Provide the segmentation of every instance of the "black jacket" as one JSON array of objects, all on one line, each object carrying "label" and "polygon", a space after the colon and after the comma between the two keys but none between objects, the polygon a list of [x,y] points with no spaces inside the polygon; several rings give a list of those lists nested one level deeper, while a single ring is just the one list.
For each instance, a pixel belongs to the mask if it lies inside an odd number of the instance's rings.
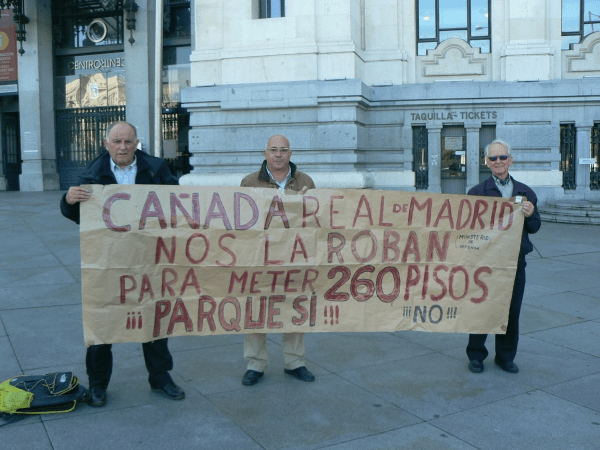
[{"label": "black jacket", "polygon": [[[178,185],[178,181],[171,173],[166,162],[162,159],[157,157],[151,156],[137,149],[135,153],[137,164],[137,172],[135,184],[158,185]],[[118,184],[110,167],[110,153],[106,151],[90,163],[79,178],[79,185],[90,184],[99,184],[103,185]],[[76,203],[72,206],[66,202],[66,194],[64,194],[60,201],[61,213],[67,218],[79,224],[80,216],[80,203]]]}]

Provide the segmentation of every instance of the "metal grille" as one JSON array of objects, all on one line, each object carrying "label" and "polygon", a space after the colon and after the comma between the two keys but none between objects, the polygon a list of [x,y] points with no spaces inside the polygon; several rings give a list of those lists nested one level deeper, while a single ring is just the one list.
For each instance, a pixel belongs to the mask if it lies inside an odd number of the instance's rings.
[{"label": "metal grille", "polygon": [[18,117],[10,116],[4,113],[2,116],[2,137],[1,141],[2,147],[2,168],[8,184],[7,189],[19,191],[19,176],[21,172],[20,139],[19,122]]},{"label": "metal grille", "polygon": [[425,126],[416,126],[412,128],[413,134],[413,170],[415,173],[415,187],[418,189],[428,189],[428,132]]},{"label": "metal grille", "polygon": [[125,106],[65,109],[56,111],[56,137],[57,159],[61,189],[67,189],[71,186],[76,185],[79,177],[86,165],[103,152],[104,148],[103,142],[107,126],[113,122],[125,120]]},{"label": "metal grille", "polygon": [[561,160],[560,169],[563,173],[563,188],[566,190],[576,189],[576,167],[575,163],[576,153],[576,132],[574,124],[563,124],[561,127],[560,142]]},{"label": "metal grille", "polygon": [[600,166],[599,168],[600,160],[600,123],[596,123],[591,130],[591,157],[595,159],[595,164],[592,165],[590,171],[590,190],[600,190]]}]

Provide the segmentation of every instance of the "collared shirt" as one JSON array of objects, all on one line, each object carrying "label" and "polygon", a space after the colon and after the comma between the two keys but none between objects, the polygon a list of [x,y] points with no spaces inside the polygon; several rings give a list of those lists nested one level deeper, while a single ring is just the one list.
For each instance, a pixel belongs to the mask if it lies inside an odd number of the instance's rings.
[{"label": "collared shirt", "polygon": [[116,164],[111,160],[111,169],[115,177],[118,184],[135,184],[135,181],[137,173],[137,157],[134,157],[134,161],[123,169]]},{"label": "collared shirt", "polygon": [[291,167],[288,167],[288,173],[284,180],[280,182],[274,177],[270,171],[267,166],[266,168],[267,172],[270,177],[279,187],[279,189],[284,190],[287,184],[291,177]]},{"label": "collared shirt", "polygon": [[500,180],[496,175],[492,174],[496,185],[500,191],[503,198],[508,198],[512,197],[513,190],[514,184],[509,174],[505,180]]}]

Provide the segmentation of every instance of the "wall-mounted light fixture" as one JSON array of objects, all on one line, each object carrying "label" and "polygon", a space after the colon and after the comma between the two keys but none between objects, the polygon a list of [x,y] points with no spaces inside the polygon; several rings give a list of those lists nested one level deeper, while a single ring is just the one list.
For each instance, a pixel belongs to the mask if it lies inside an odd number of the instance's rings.
[{"label": "wall-mounted light fixture", "polygon": [[17,27],[17,40],[20,44],[20,47],[18,51],[21,56],[26,52],[23,48],[22,43],[26,40],[26,36],[25,25],[29,22],[29,18],[24,15],[24,0],[0,0],[0,9],[13,9],[13,20]]},{"label": "wall-mounted light fixture", "polygon": [[126,27],[130,32],[130,37],[128,40],[132,46],[134,42],[136,42],[132,35],[132,31],[136,29],[136,20],[135,15],[138,10],[138,6],[134,0],[127,0],[124,5],[125,17],[126,23]]}]

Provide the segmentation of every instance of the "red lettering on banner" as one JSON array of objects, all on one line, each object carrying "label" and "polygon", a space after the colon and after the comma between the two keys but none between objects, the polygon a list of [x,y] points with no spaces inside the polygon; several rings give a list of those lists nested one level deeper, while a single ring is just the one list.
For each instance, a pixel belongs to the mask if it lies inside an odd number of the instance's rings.
[{"label": "red lettering on banner", "polygon": [[430,226],[432,211],[432,199],[428,198],[423,204],[419,204],[414,195],[411,199],[409,211],[408,222],[408,226],[412,225],[414,215],[414,211],[415,207],[419,212],[426,208],[426,227]]},{"label": "red lettering on banner", "polygon": [[[344,259],[341,252],[345,245],[345,238],[342,234],[335,232],[328,234],[328,262],[331,263],[333,258],[333,253],[338,257],[338,262],[342,264],[344,263]],[[337,246],[333,245],[333,239],[338,239],[341,243]]]},{"label": "red lettering on banner", "polygon": [[430,298],[433,301],[438,301],[440,300],[446,295],[447,291],[447,287],[443,280],[441,280],[438,276],[438,272],[441,270],[448,271],[448,266],[444,265],[439,265],[437,266],[436,266],[433,272],[433,278],[442,288],[442,292],[438,295],[431,295]]},{"label": "red lettering on banner", "polygon": [[[498,221],[498,230],[503,231],[508,230],[511,226],[513,221],[514,213],[513,205],[509,202],[503,202],[500,211]],[[508,225],[504,228],[504,223],[505,209],[509,209],[510,212],[508,220]]]},{"label": "red lettering on banner", "polygon": [[470,297],[470,301],[476,304],[485,301],[489,293],[489,289],[487,285],[480,278],[482,273],[492,274],[492,268],[485,266],[477,268],[474,274],[474,282],[477,286],[481,288],[483,294],[479,297]]},{"label": "red lettering on banner", "polygon": [[159,264],[161,260],[161,250],[163,250],[168,262],[173,265],[176,253],[176,238],[174,235],[171,239],[171,250],[169,251],[162,237],[158,236],[157,240],[155,256],[155,264]]},{"label": "red lettering on banner", "polygon": [[[216,330],[215,322],[213,317],[217,307],[216,301],[212,297],[204,295],[199,298],[198,315],[198,322],[197,329],[200,333],[203,329],[203,323],[205,318],[207,320],[210,331],[213,332]],[[210,308],[209,311],[204,311],[204,304],[206,303],[210,304]]]},{"label": "red lettering on banner", "polygon": [[[449,279],[449,294],[453,300],[459,300],[463,298],[467,295],[469,288],[469,276],[466,270],[463,266],[456,266],[451,269]],[[463,294],[459,296],[455,294],[454,289],[454,278],[455,274],[459,271],[463,273],[465,278],[464,285],[464,290]]]},{"label": "red lettering on banner", "polygon": [[279,315],[280,310],[273,305],[276,303],[285,301],[286,297],[285,295],[271,295],[269,298],[268,308],[268,312],[267,327],[271,329],[274,328],[283,328],[283,322],[274,322],[274,316]]},{"label": "red lettering on banner", "polygon": [[[459,230],[466,227],[469,223],[471,218],[472,210],[472,206],[470,200],[466,199],[462,199],[459,205],[458,215],[456,223],[456,229]],[[461,220],[463,212],[463,207],[466,205],[468,208],[468,214],[463,223],[461,225]]]},{"label": "red lettering on banner", "polygon": [[437,231],[431,231],[429,237],[429,241],[428,245],[426,261],[429,262],[433,260],[433,255],[434,249],[437,253],[439,261],[445,261],[447,257],[447,253],[449,245],[451,232],[445,232],[444,238],[443,249],[441,245],[440,245],[438,233]]},{"label": "red lettering on banner", "polygon": [[188,286],[194,286],[197,294],[201,294],[201,289],[193,268],[190,268],[186,274],[185,278],[181,287],[180,296],[183,296]]},{"label": "red lettering on banner", "polygon": [[[186,245],[186,256],[191,263],[196,264],[201,264],[206,258],[209,252],[210,247],[210,243],[208,239],[203,234],[199,233],[193,233],[188,239]],[[205,249],[204,253],[200,259],[196,259],[191,256],[191,248],[192,241],[197,238],[203,238],[205,245]]]},{"label": "red lettering on banner", "polygon": [[425,270],[423,276],[423,282],[422,289],[421,298],[423,301],[426,297],[428,291],[429,275],[429,265],[425,265]]},{"label": "red lettering on banner", "polygon": [[381,195],[380,209],[379,222],[379,226],[383,226],[390,227],[394,224],[391,223],[387,223],[383,222],[384,210],[384,204],[385,196]]},{"label": "red lettering on banner", "polygon": [[[482,219],[483,214],[488,210],[489,205],[487,201],[482,199],[478,199],[475,203],[474,212],[471,224],[470,229],[474,229],[475,227],[476,221],[478,221],[481,229],[485,228],[485,225]],[[480,211],[481,206],[484,208]]]},{"label": "red lettering on banner", "polygon": [[273,275],[271,287],[271,291],[272,293],[275,292],[276,287],[277,283],[277,278],[281,275],[285,273],[285,271],[268,271],[267,274],[272,275]]},{"label": "red lettering on banner", "polygon": [[[382,301],[386,303],[392,303],[398,297],[400,290],[401,282],[401,278],[397,268],[393,266],[389,266],[382,269],[377,276],[376,283],[376,287],[377,297]],[[393,288],[391,293],[387,294],[383,293],[383,277],[388,273],[392,274],[393,280]]]},{"label": "red lettering on banner", "polygon": [[165,317],[170,313],[171,309],[171,300],[162,300],[155,303],[155,321],[153,331],[153,337],[158,337],[160,334],[160,320]]},{"label": "red lettering on banner", "polygon": [[270,205],[268,214],[265,221],[264,229],[266,230],[269,228],[272,218],[276,216],[281,217],[283,225],[286,229],[290,227],[289,225],[289,221],[285,212],[283,203],[281,199],[278,195],[275,195]]},{"label": "red lettering on banner", "polygon": [[[373,225],[373,221],[370,204],[368,200],[364,194],[363,194],[360,199],[355,214],[352,227],[355,227],[358,218],[360,217],[364,217],[369,219],[369,223],[372,227]],[[366,207],[366,213],[364,214],[360,214],[363,203]]]},{"label": "red lettering on banner", "polygon": [[[294,263],[295,257],[296,254],[300,254],[304,256],[305,262],[308,262],[308,256],[303,242],[299,234],[296,234],[296,238],[295,239],[291,257],[290,263]],[[296,250],[299,244],[301,250]]]},{"label": "red lettering on banner", "polygon": [[406,263],[408,258],[409,253],[414,255],[415,262],[420,262],[420,255],[418,239],[417,235],[415,231],[410,231],[405,248],[403,254],[402,259],[402,263]]},{"label": "red lettering on banner", "polygon": [[308,297],[305,295],[300,295],[294,300],[293,305],[294,310],[300,313],[300,317],[293,317],[291,322],[295,325],[301,325],[306,322],[309,317],[308,311],[305,307],[301,305],[301,303],[308,300]]},{"label": "red lettering on banner", "polygon": [[220,237],[218,241],[218,245],[223,251],[227,253],[232,257],[232,261],[230,263],[226,264],[222,263],[218,260],[216,262],[217,265],[221,267],[234,267],[237,260],[236,256],[232,250],[222,244],[222,240],[227,237],[229,238],[236,239],[236,235],[229,233],[228,233],[221,236]]},{"label": "red lettering on banner", "polygon": [[347,301],[350,297],[349,293],[345,292],[337,292],[338,289],[349,280],[351,275],[351,271],[347,267],[341,266],[338,266],[331,268],[327,275],[329,279],[333,279],[337,273],[341,273],[341,277],[339,281],[334,284],[325,294],[324,299],[331,301]]},{"label": "red lettering on banner", "polygon": [[420,279],[420,270],[418,265],[414,264],[410,264],[408,267],[407,279],[406,282],[404,299],[405,301],[409,300],[410,296],[410,289],[418,284]]},{"label": "red lettering on banner", "polygon": [[[449,221],[449,225],[451,229],[454,229],[454,221],[452,216],[452,212],[451,208],[450,199],[446,199],[443,204],[434,223],[434,228],[437,228],[439,223],[441,219],[446,219]],[[447,215],[442,215],[442,214],[447,208],[448,212]]]},{"label": "red lettering on banner", "polygon": [[[222,219],[224,225],[227,230],[231,230],[232,228],[225,209],[221,199],[219,193],[215,192],[213,195],[211,202],[208,208],[208,211],[203,229],[207,229],[210,227],[210,223],[212,219]],[[217,208],[218,212],[215,211]]]},{"label": "red lettering on banner", "polygon": [[253,297],[247,297],[245,313],[245,322],[244,329],[259,329],[264,328],[265,324],[266,302],[266,296],[260,296],[260,303],[259,316],[257,321],[253,321],[252,307],[253,301]]},{"label": "red lettering on banner", "polygon": [[[367,273],[373,273],[376,269],[372,266],[369,265],[361,267],[357,270],[352,278],[351,285],[351,293],[354,299],[359,302],[365,301],[371,298],[375,291],[375,286],[372,280],[366,278],[362,279],[358,277],[366,272]],[[364,292],[359,291],[359,286],[365,286]]]},{"label": "red lettering on banner", "polygon": [[150,294],[151,300],[154,300],[154,293],[151,285],[150,280],[147,274],[143,274],[142,283],[138,300],[138,302],[141,302],[143,298],[146,293]]},{"label": "red lettering on banner", "polygon": [[333,215],[335,214],[339,214],[339,211],[335,210],[334,209],[334,200],[337,199],[344,199],[344,196],[331,196],[330,199],[330,228],[335,229],[343,229],[346,227],[343,225],[334,225],[333,222]]},{"label": "red lettering on banner", "polygon": [[[398,232],[391,230],[384,230],[383,254],[382,261],[384,263],[393,263],[399,260],[400,255],[400,251],[398,245],[399,239],[400,241],[400,236]],[[394,252],[395,256],[390,258],[387,253],[391,250]],[[390,237],[396,238],[394,241],[390,241]]]},{"label": "red lettering on banner", "polygon": [[[176,295],[175,290],[170,286],[178,281],[178,276],[177,272],[173,269],[169,268],[165,268],[162,272],[161,295],[164,298],[165,294],[166,289],[171,297]],[[166,277],[167,273],[168,274],[172,275],[172,278],[169,282]]]},{"label": "red lettering on banner", "polygon": [[129,200],[131,197],[131,195],[126,193],[118,193],[114,194],[107,199],[103,207],[103,213],[102,211],[103,220],[108,229],[117,232],[126,232],[131,229],[131,225],[118,226],[113,223],[109,213],[113,203],[117,200]]},{"label": "red lettering on banner", "polygon": [[296,281],[291,278],[292,274],[293,275],[301,272],[301,270],[288,270],[286,274],[286,276],[284,284],[284,292],[288,293],[297,292],[297,289],[289,287],[291,283],[292,284]]},{"label": "red lettering on banner", "polygon": [[176,323],[185,323],[185,329],[188,333],[193,330],[193,324],[191,318],[190,318],[184,303],[182,299],[178,298],[173,309],[167,332],[167,335],[171,335],[173,331],[174,327]]},{"label": "red lettering on banner", "polygon": [[[306,228],[306,218],[312,216],[314,217],[316,223],[318,228],[322,228],[321,227],[317,214],[319,210],[319,202],[317,198],[312,196],[303,196],[303,211],[302,228]],[[312,212],[307,212],[307,199],[314,200],[316,203],[316,209]]]},{"label": "red lettering on banner", "polygon": [[[242,283],[242,285],[240,291],[243,294],[245,291],[247,281],[248,277],[248,271],[243,272],[243,273],[239,278],[237,275],[235,271],[232,271],[230,279],[229,290],[228,288],[228,293],[232,293],[234,288],[234,283],[239,282],[237,283]],[[263,272],[258,272],[261,273]]]},{"label": "red lettering on banner", "polygon": [[[177,207],[181,211],[191,229],[198,229],[200,225],[200,218],[199,195],[198,193],[192,194],[192,208],[193,219],[177,197],[176,193],[171,193],[170,196],[171,224],[172,229],[177,227]],[[186,199],[190,197],[188,193],[179,194],[179,198]]]},{"label": "red lettering on banner", "polygon": [[[126,293],[134,291],[137,287],[137,283],[134,277],[129,275],[122,275],[120,278],[120,303],[125,303],[126,301]],[[126,285],[126,280],[131,280],[132,284],[131,288],[127,288]]]},{"label": "red lettering on banner", "polygon": [[[239,302],[237,298],[231,297],[226,297],[220,302],[219,307],[219,319],[220,323],[224,330],[229,331],[241,331],[239,323],[241,319],[241,308]],[[229,304],[233,305],[235,313],[235,317],[228,322],[225,317],[225,306]]]},{"label": "red lettering on banner", "polygon": [[495,222],[495,217],[497,209],[497,205],[498,203],[499,202],[495,201],[494,202],[491,215],[490,226],[490,230],[493,230]]},{"label": "red lettering on banner", "polygon": [[267,233],[267,235],[265,235],[265,246],[264,261],[264,265],[283,265],[285,261],[281,260],[269,260],[269,247],[270,237]]},{"label": "red lettering on banner", "polygon": [[[306,269],[304,276],[304,279],[302,285],[302,292],[306,291],[306,285],[310,286],[310,291],[314,291],[314,289],[313,282],[317,279],[319,274],[318,270],[312,269]],[[314,273],[314,278],[309,278],[309,273]]]},{"label": "red lettering on banner", "polygon": [[142,211],[139,226],[140,230],[144,229],[146,224],[146,219],[149,217],[154,217],[158,218],[159,222],[160,228],[163,229],[167,228],[167,225],[164,213],[159,199],[155,191],[150,191],[147,198]]},{"label": "red lettering on banner", "polygon": [[250,288],[249,292],[252,293],[259,293],[261,292],[260,289],[255,289],[256,284],[258,284],[258,280],[256,280],[256,276],[261,274],[264,272],[260,271],[256,271],[258,272],[253,272],[250,285]]},{"label": "red lettering on banner", "polygon": [[[259,211],[257,206],[253,199],[248,195],[237,191],[234,195],[234,222],[236,230],[245,230],[251,228],[258,220],[259,215]],[[241,224],[241,207],[240,200],[242,199],[246,200],[250,206],[252,211],[252,218],[245,224]]]},{"label": "red lettering on banner", "polygon": [[[368,230],[364,230],[356,234],[352,240],[351,247],[352,253],[355,258],[358,262],[365,263],[370,261],[376,256],[377,248],[377,240],[375,234]],[[359,255],[357,251],[357,240],[362,236],[369,236],[371,239],[371,252],[364,258]]]}]

